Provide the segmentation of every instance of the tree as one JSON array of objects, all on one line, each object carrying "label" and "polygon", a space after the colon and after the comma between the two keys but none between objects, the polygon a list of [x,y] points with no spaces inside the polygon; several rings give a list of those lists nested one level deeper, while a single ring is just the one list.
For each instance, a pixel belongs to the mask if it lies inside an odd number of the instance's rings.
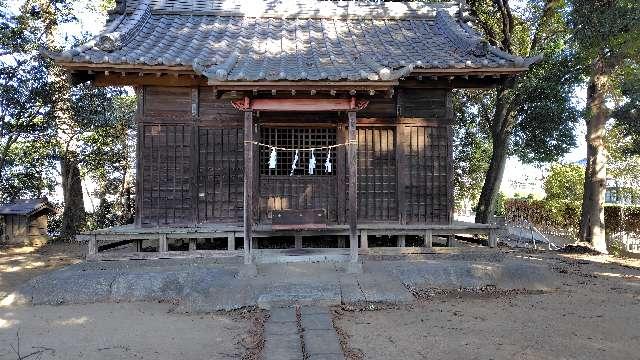
[{"label": "tree", "polygon": [[491,44],[514,56],[529,57],[543,54],[545,59],[520,78],[510,78],[499,85],[491,95],[493,110],[487,125],[491,139],[492,153],[476,211],[476,222],[487,223],[495,211],[497,199],[507,157],[515,154],[524,162],[543,162],[556,160],[575,145],[573,123],[577,122],[578,114],[571,100],[572,91],[578,79],[574,71],[569,56],[564,50],[570,32],[562,15],[566,8],[565,0],[530,0],[524,9],[514,12],[508,0],[469,0],[470,12],[476,19],[477,24]]},{"label": "tree", "polygon": [[552,165],[548,174],[544,181],[544,188],[546,195],[546,200],[555,201],[566,201],[574,203],[579,203],[582,199],[582,193],[581,189],[584,181],[584,168],[577,164],[562,164],[558,163]]},{"label": "tree", "polygon": [[616,92],[616,88],[625,69],[636,67],[640,58],[640,3],[634,0],[572,0],[571,23],[575,30],[574,45],[588,81],[585,119],[587,128],[587,159],[579,236],[582,240],[591,242],[595,249],[603,253],[608,253],[605,238],[604,207],[606,183],[605,125],[611,114],[606,101]]},{"label": "tree", "polygon": [[454,142],[453,146],[454,156],[454,189],[455,205],[457,209],[466,208],[477,205],[482,188],[482,184],[488,168],[491,150],[491,141],[487,125],[492,114],[491,107],[492,102],[486,91],[464,90],[455,90],[453,98],[454,113],[456,117],[454,125]]}]

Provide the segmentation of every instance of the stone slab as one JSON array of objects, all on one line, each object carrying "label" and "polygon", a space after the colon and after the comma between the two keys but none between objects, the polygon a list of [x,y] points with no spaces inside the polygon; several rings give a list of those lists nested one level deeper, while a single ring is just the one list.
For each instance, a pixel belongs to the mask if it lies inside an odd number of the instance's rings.
[{"label": "stone slab", "polygon": [[296,308],[291,307],[275,307],[270,310],[270,315],[269,322],[297,322]]},{"label": "stone slab", "polygon": [[308,360],[344,360],[345,358],[343,354],[314,354],[308,356]]},{"label": "stone slab", "polygon": [[305,351],[309,356],[321,354],[342,354],[342,350],[340,344],[336,331],[333,329],[328,330],[308,330],[303,332]]},{"label": "stone slab", "polygon": [[264,360],[299,360],[303,358],[302,349],[299,334],[293,335],[278,335],[266,336],[262,355]]},{"label": "stone slab", "polygon": [[265,324],[264,332],[265,338],[273,335],[294,335],[298,336],[298,328],[296,322],[279,322],[269,321]]},{"label": "stone slab", "polygon": [[333,325],[331,317],[328,313],[323,314],[317,314],[303,315],[301,319],[301,325],[304,331],[313,330],[333,330]]}]

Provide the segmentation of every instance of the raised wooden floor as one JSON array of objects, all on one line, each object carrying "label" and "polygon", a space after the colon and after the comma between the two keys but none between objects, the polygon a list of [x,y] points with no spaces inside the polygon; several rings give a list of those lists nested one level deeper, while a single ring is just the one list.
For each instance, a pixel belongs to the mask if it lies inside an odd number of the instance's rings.
[{"label": "raised wooden floor", "polygon": [[[111,259],[127,257],[132,259],[179,258],[195,258],[206,257],[225,258],[241,256],[242,252],[236,250],[235,239],[243,237],[243,228],[241,224],[202,224],[197,226],[185,227],[169,227],[141,228],[130,225],[97,230],[81,234],[76,239],[88,243],[88,259]],[[363,224],[358,224],[358,234],[360,238],[360,252],[367,254],[369,250],[368,237],[383,235],[398,237],[398,248],[405,248],[405,236],[421,236],[424,240],[423,249],[433,249],[433,236],[443,236],[448,238],[447,246],[455,246],[455,234],[487,235],[489,247],[496,247],[496,225],[456,222],[449,225],[406,225],[385,223]],[[349,228],[345,225],[329,225],[323,228],[306,229],[302,227],[273,229],[270,225],[259,225],[254,228],[253,236],[257,238],[273,236],[292,236],[296,238],[296,248],[301,248],[301,238],[305,236],[345,236],[349,234]],[[227,238],[227,250],[196,250],[196,243],[198,239],[211,239],[214,238]],[[189,239],[189,251],[168,251],[168,241],[174,239]],[[136,243],[136,251],[132,253],[114,253],[101,250],[129,243]],[[157,252],[142,252],[142,244],[143,240],[151,240],[158,241]],[[260,249],[250,249],[255,252]],[[100,247],[100,243],[107,244]]]}]

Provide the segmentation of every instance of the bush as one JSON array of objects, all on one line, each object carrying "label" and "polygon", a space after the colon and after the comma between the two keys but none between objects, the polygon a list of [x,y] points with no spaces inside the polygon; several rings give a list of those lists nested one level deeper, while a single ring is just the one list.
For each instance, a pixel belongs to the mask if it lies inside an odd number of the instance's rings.
[{"label": "bush", "polygon": [[[518,223],[523,223],[525,220],[537,227],[540,231],[550,234],[575,238],[579,230],[581,206],[579,202],[520,199],[510,199],[505,202],[505,214],[507,222]],[[608,234],[623,232],[630,233],[640,233],[640,206],[605,205],[605,229]]]}]

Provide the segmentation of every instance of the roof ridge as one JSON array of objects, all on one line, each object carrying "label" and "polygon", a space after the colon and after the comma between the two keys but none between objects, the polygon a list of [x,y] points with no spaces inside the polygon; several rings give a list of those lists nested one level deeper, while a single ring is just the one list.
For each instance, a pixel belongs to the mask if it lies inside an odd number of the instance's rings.
[{"label": "roof ridge", "polygon": [[[446,10],[452,14],[458,16],[465,1],[457,0],[442,2],[405,1],[399,2],[383,2],[379,3],[359,0],[355,1],[284,0],[270,0],[245,2],[221,0],[150,0],[150,10],[155,15],[234,16],[264,18],[363,18],[389,19],[410,18],[433,18],[438,10]],[[127,13],[133,13],[135,2],[128,4]]]}]

